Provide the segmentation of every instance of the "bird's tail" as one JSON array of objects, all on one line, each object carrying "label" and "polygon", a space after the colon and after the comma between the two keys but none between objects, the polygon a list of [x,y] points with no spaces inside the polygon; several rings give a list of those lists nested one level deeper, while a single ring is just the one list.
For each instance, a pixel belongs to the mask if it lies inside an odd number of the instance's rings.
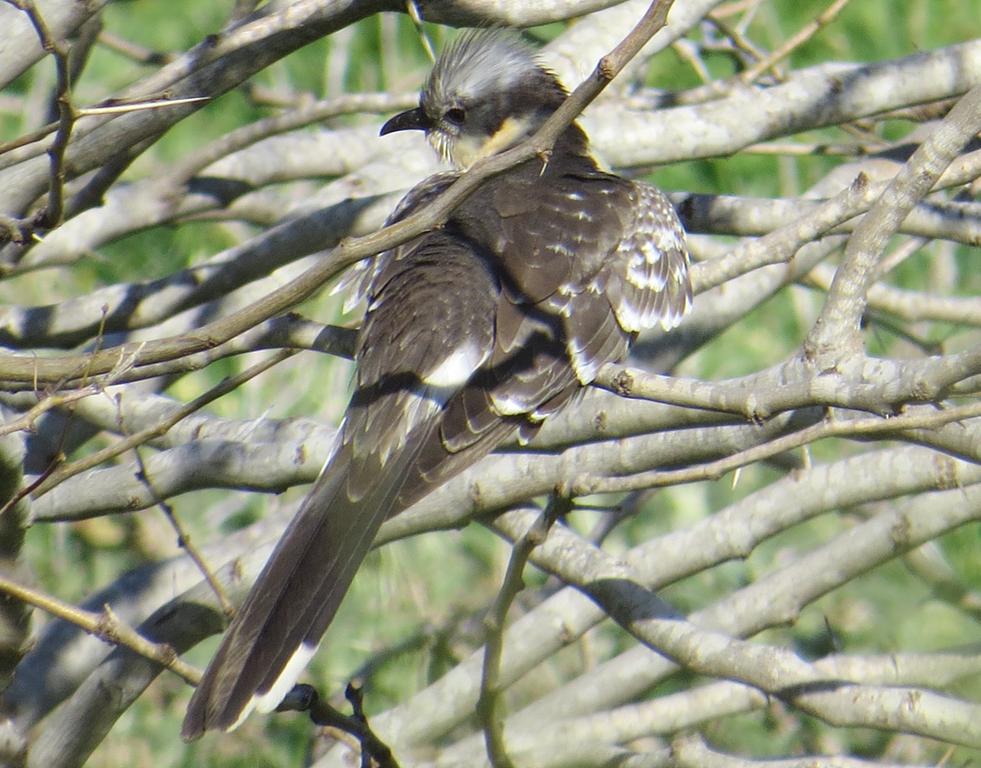
[{"label": "bird's tail", "polygon": [[247,599],[231,623],[192,698],[181,730],[184,740],[195,740],[206,730],[235,728],[252,710],[273,711],[299,677],[336,612],[358,568],[365,557],[382,522],[395,511],[416,450],[399,451],[364,496],[353,501],[348,490],[351,465],[350,446],[342,445],[302,504],[263,569]]}]

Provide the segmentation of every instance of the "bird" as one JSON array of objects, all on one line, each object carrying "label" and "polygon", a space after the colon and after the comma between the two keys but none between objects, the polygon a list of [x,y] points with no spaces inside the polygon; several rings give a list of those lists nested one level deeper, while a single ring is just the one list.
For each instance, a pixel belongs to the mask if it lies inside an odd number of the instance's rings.
[{"label": "bird", "polygon": [[[672,330],[691,307],[690,259],[683,227],[667,196],[653,186],[602,170],[578,121],[563,130],[550,151],[485,180],[440,226],[356,266],[341,282],[367,309],[357,337],[354,391],[340,428],[338,444],[228,628],[189,703],[181,735],[191,741],[209,730],[232,730],[252,711],[271,712],[289,692],[313,655],[383,521],[404,510],[506,441],[528,442],[547,418],[574,400],[606,364],[624,360],[636,335],[658,325]],[[419,130],[451,169],[432,175],[407,192],[387,221],[398,222],[432,202],[477,160],[503,152],[532,136],[569,94],[535,49],[512,29],[464,30],[449,44],[435,62],[416,107],[388,119],[380,134]]]}]

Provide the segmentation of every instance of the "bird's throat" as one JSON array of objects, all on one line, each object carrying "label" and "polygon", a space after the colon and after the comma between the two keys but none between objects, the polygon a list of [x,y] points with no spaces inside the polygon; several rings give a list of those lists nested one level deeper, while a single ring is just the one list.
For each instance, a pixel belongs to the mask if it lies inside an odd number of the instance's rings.
[{"label": "bird's throat", "polygon": [[496,131],[488,137],[468,136],[460,136],[451,148],[451,161],[459,168],[466,169],[481,159],[501,153],[514,146],[531,134],[541,122],[536,116],[529,115],[524,117],[507,117]]}]

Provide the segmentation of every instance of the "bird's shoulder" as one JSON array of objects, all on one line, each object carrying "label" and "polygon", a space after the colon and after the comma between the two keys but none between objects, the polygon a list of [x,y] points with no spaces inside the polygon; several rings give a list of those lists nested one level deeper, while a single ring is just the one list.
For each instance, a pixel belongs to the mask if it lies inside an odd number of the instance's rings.
[{"label": "bird's shoulder", "polygon": [[386,220],[386,226],[398,222],[419,210],[434,200],[460,177],[460,171],[444,171],[432,175],[419,182],[406,193]]},{"label": "bird's shoulder", "polygon": [[485,183],[452,215],[460,230],[494,254],[510,285],[532,303],[543,302],[558,293],[577,294],[595,285],[595,280],[619,261],[629,260],[648,239],[661,237],[665,231],[684,237],[671,204],[656,188],[600,170],[588,156],[557,156],[543,162],[536,158]]},{"label": "bird's shoulder", "polygon": [[[333,294],[345,294],[344,311],[349,312],[372,295],[373,289],[382,274],[394,259],[401,258],[412,251],[421,238],[417,237],[410,240],[406,243],[358,262],[345,271],[332,289]],[[403,196],[385,222],[385,226],[395,224],[423,208],[434,200],[451,185],[461,174],[456,171],[447,171],[434,174],[421,180]]]}]

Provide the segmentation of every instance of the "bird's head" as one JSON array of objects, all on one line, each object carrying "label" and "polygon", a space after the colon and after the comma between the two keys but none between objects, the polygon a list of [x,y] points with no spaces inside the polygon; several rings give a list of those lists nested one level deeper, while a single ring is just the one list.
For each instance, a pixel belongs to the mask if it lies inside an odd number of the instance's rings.
[{"label": "bird's head", "polygon": [[540,63],[533,50],[514,34],[501,30],[479,30],[462,33],[439,57],[421,94],[419,107],[399,114],[387,121],[381,129],[382,135],[402,130],[423,130],[431,144],[443,159],[460,168],[467,168],[480,158],[500,153],[532,135],[565,99],[567,92],[554,73]]}]

